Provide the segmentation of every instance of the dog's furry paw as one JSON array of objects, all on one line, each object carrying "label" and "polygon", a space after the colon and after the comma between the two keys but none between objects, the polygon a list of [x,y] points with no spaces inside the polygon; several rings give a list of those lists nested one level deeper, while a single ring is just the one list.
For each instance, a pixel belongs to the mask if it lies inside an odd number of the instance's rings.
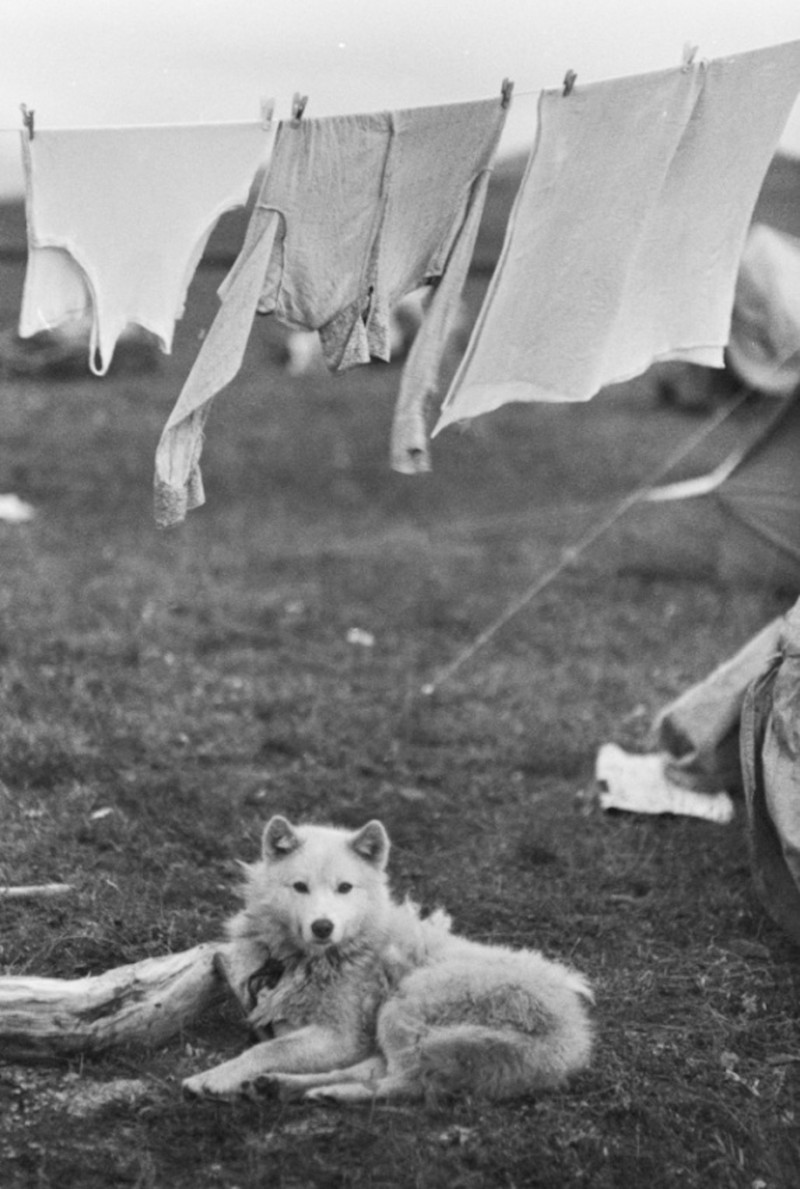
[{"label": "dog's furry paw", "polygon": [[189,1099],[209,1098],[233,1101],[244,1093],[242,1083],[233,1083],[219,1077],[217,1067],[185,1079],[181,1085],[183,1096]]},{"label": "dog's furry paw", "polygon": [[334,1106],[353,1105],[365,1103],[372,1103],[374,1099],[374,1088],[368,1084],[359,1082],[351,1082],[317,1087],[307,1090],[303,1096],[303,1101],[325,1106]]},{"label": "dog's furry paw", "polygon": [[206,1097],[207,1093],[203,1080],[203,1074],[195,1075],[182,1081],[181,1086],[182,1093],[185,1098],[191,1100]]}]

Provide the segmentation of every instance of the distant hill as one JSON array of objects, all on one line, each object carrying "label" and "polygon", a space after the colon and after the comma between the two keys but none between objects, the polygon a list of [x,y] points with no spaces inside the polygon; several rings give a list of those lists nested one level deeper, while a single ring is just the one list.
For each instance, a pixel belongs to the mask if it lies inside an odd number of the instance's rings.
[{"label": "distant hill", "polygon": [[26,243],[26,231],[24,205],[20,202],[0,202],[0,256],[8,257],[25,251]]},{"label": "distant hill", "polygon": [[[516,156],[499,161],[492,178],[484,215],[476,247],[475,260],[476,267],[481,270],[493,267],[501,247],[509,212],[521,178],[525,162],[525,156]],[[207,263],[225,264],[233,261],[242,242],[249,212],[240,209],[223,216],[211,237],[204,258]],[[0,203],[0,257],[12,258],[26,251],[26,234],[24,208],[21,202]]]},{"label": "distant hill", "polygon": [[[525,162],[525,156],[514,156],[500,161],[494,172],[476,248],[475,259],[476,267],[480,269],[491,268],[496,260],[501,247],[509,212],[521,178]],[[211,237],[204,258],[206,262],[225,264],[233,261],[242,242],[249,212],[240,209],[223,216]],[[0,203],[0,259],[24,255],[26,248],[26,232],[23,202]]]},{"label": "distant hill", "polygon": [[[520,183],[526,160],[526,153],[499,160],[493,175],[474,256],[474,266],[477,271],[490,271],[499,255],[512,205]],[[800,158],[778,155],[774,159],[767,174],[755,211],[756,218],[800,237]],[[233,261],[242,242],[248,214],[240,209],[223,217],[211,238],[204,259],[207,263],[226,264]],[[0,204],[0,259],[25,255],[26,239],[24,208],[21,202]]]},{"label": "distant hill", "polygon": [[[225,263],[232,262],[238,252],[243,238],[247,220],[247,215],[244,210],[238,210],[223,216],[211,237],[205,255],[207,260]],[[24,206],[22,202],[0,203],[0,259],[24,255],[26,251],[26,228]]]}]

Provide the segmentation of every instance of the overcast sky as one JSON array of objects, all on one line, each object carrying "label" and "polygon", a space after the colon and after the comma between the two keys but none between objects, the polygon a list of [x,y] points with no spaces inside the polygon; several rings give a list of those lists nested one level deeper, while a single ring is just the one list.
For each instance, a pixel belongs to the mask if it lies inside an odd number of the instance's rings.
[{"label": "overcast sky", "polygon": [[[21,187],[18,140],[21,102],[34,110],[40,127],[207,121],[257,118],[261,95],[275,95],[278,117],[287,113],[295,89],[309,94],[308,115],[370,110],[476,98],[498,91],[504,76],[514,78],[516,98],[503,147],[516,148],[531,143],[535,119],[535,91],[559,84],[568,68],[586,81],[678,65],[685,41],[699,45],[700,56],[715,57],[800,37],[800,0],[295,0],[35,0],[0,0],[0,193]],[[800,154],[800,109],[795,109],[785,146]]]}]

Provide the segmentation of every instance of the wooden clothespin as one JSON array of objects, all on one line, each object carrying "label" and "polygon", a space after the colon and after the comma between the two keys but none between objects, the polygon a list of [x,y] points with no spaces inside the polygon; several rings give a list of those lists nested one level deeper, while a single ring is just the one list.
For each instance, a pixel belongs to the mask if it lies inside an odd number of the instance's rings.
[{"label": "wooden clothespin", "polygon": [[308,95],[303,96],[299,92],[295,92],[292,103],[292,121],[297,124],[302,119],[308,100]]},{"label": "wooden clothespin", "polygon": [[563,97],[568,97],[571,93],[574,87],[577,77],[577,73],[571,69],[566,72],[563,84]]},{"label": "wooden clothespin", "polygon": [[23,124],[27,129],[30,141],[34,139],[34,110],[29,110],[25,104],[20,104],[22,115]]},{"label": "wooden clothespin", "polygon": [[686,42],[684,44],[682,56],[682,70],[685,72],[689,70],[693,63],[699,46]]},{"label": "wooden clothespin", "polygon": [[267,131],[271,124],[274,114],[275,102],[274,98],[266,98],[262,97],[260,101],[260,117],[263,130]]},{"label": "wooden clothespin", "polygon": [[508,78],[505,78],[502,83],[501,90],[501,105],[503,109],[507,109],[510,105],[514,88],[514,84],[512,80]]}]

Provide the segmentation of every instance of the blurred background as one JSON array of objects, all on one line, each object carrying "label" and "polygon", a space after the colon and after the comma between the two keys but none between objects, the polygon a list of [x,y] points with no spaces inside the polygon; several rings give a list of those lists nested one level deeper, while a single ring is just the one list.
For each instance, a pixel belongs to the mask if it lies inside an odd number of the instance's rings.
[{"label": "blurred background", "polygon": [[[287,114],[294,90],[310,94],[310,116],[472,99],[493,93],[507,75],[516,83],[516,98],[502,148],[513,151],[532,142],[537,90],[558,85],[571,68],[583,82],[677,65],[686,41],[697,45],[702,56],[714,57],[796,38],[800,30],[796,0],[763,0],[757,5],[720,0],[676,0],[655,4],[630,0],[472,0],[467,5],[456,0],[307,0],[302,5],[268,4],[258,0],[23,0],[3,0],[0,15],[0,194],[19,192],[22,182],[16,138],[22,102],[34,110],[41,127],[187,122],[258,118],[260,96],[275,96],[278,116]],[[800,115],[795,111],[784,141],[800,154]]]}]

